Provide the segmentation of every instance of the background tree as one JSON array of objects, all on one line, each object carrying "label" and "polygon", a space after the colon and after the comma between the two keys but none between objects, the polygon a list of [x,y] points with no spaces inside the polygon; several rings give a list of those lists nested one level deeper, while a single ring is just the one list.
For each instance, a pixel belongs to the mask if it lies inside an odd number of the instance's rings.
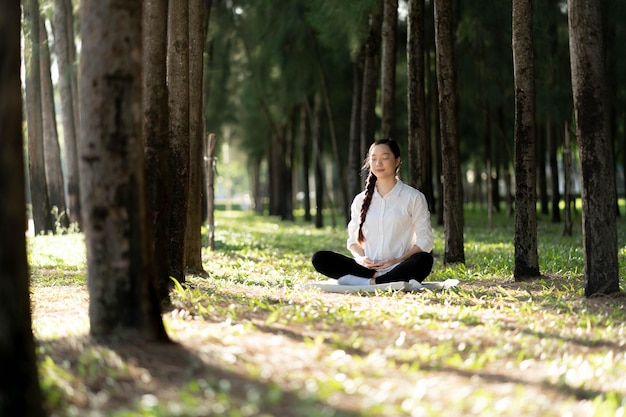
[{"label": "background tree", "polygon": [[190,146],[189,139],[189,13],[189,0],[171,0],[168,5],[168,14],[167,75],[168,85],[170,162],[169,172],[171,197],[170,218],[170,240],[169,249],[170,275],[181,282],[185,281],[185,244],[188,204]]},{"label": "background tree", "polygon": [[74,31],[73,9],[71,0],[54,0],[54,19],[53,23],[54,47],[59,75],[58,84],[61,108],[61,118],[63,133],[65,168],[65,180],[67,192],[67,199],[68,219],[70,223],[80,223],[81,210],[80,204],[77,136],[79,119],[78,100],[77,72],[74,68],[77,64]]},{"label": "background tree", "polygon": [[515,255],[514,276],[517,281],[538,276],[539,272],[537,249],[537,228],[536,209],[537,193],[536,188],[535,111],[534,56],[532,36],[532,13],[531,0],[513,0],[512,27],[513,37],[512,41],[515,88],[515,165],[516,183],[515,206],[515,230],[514,237]]},{"label": "background tree", "polygon": [[154,264],[157,286],[157,293],[160,300],[167,300],[172,282],[169,277],[169,241],[170,203],[169,163],[169,121],[166,76],[167,34],[167,0],[146,0],[143,4],[143,108],[143,136],[145,159],[145,177],[147,193],[147,204],[153,235],[151,246],[154,257]]},{"label": "background tree", "polygon": [[40,37],[39,6],[38,0],[27,0],[23,7],[25,26],[26,40],[28,45],[29,55],[28,62],[26,66],[26,101],[28,133],[28,154],[32,211],[36,235],[42,232],[52,231],[53,223],[45,172],[45,162],[43,140],[43,127],[40,67],[40,50],[39,41]]},{"label": "background tree", "polygon": [[0,416],[42,417],[46,415],[43,409],[42,394],[39,385],[35,351],[30,314],[29,280],[24,229],[26,208],[22,127],[22,97],[20,85],[20,2],[0,2],[0,92],[0,176],[0,259],[0,346]]},{"label": "background tree", "polygon": [[582,217],[584,258],[585,266],[584,274],[587,281],[585,292],[586,296],[619,292],[615,200],[615,177],[612,154],[612,138],[608,118],[604,44],[603,5],[599,0],[582,1],[578,0],[568,0],[568,15],[570,43],[572,88],[582,176],[582,197],[583,213]]},{"label": "background tree", "polygon": [[[408,0],[407,29],[407,64],[408,150],[407,154],[409,177],[409,183],[422,191],[426,195],[432,197],[432,180],[430,158],[431,151],[430,138],[426,121],[426,109],[425,90],[426,76],[425,72],[424,25],[424,0]],[[432,209],[432,199],[429,203]]]},{"label": "background tree", "polygon": [[81,107],[81,141],[80,152],[81,190],[84,228],[87,253],[87,279],[89,294],[90,334],[97,337],[108,337],[113,335],[136,336],[151,340],[167,340],[161,317],[155,282],[154,257],[149,244],[152,237],[150,220],[147,215],[141,116],[142,84],[141,68],[142,50],[141,26],[142,12],[141,1],[120,3],[112,0],[84,0],[82,4],[81,35],[82,52],[87,59],[81,59],[80,103]]},{"label": "background tree", "polygon": [[53,229],[56,233],[56,226],[69,227],[69,218],[67,217],[61,155],[58,136],[53,83],[51,75],[50,52],[48,41],[48,35],[44,18],[40,16],[40,63],[42,108],[43,143],[46,179],[50,205],[55,216]]},{"label": "background tree", "polygon": [[395,137],[396,127],[395,107],[396,77],[396,43],[398,19],[398,0],[384,0],[382,25],[381,32],[382,43],[381,62],[381,137],[398,139]]},{"label": "background tree", "polygon": [[436,53],[437,79],[438,83],[442,164],[443,184],[443,198],[444,206],[443,211],[445,234],[445,244],[444,263],[461,263],[465,262],[463,230],[464,226],[463,204],[458,134],[457,129],[457,101],[455,87],[454,45],[453,36],[452,7],[451,0],[435,0],[434,5]]},{"label": "background tree", "polygon": [[201,250],[202,246],[201,229],[202,223],[203,191],[202,182],[204,154],[203,149],[204,132],[203,111],[203,79],[204,50],[211,0],[190,0],[189,5],[189,139],[189,183],[187,221],[185,242],[186,246],[185,255],[185,268],[194,273],[204,273]]}]

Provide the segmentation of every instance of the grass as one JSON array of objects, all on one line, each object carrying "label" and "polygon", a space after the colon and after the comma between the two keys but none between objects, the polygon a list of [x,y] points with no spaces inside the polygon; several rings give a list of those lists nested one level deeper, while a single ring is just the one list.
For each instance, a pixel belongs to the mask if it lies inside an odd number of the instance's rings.
[{"label": "grass", "polygon": [[[135,342],[98,342],[89,338],[86,311],[84,243],[81,234],[29,238],[34,313],[33,324],[38,343],[39,369],[49,411],[58,416],[466,416],[625,416],[626,404],[626,317],[624,298],[584,299],[583,260],[579,225],[571,237],[562,237],[562,226],[540,218],[538,230],[541,278],[525,283],[513,282],[513,219],[498,214],[491,229],[486,226],[486,215],[478,210],[467,210],[465,234],[466,265],[445,266],[439,256],[429,280],[460,279],[459,287],[440,293],[381,293],[374,295],[341,295],[295,289],[297,284],[322,279],[310,266],[310,256],[316,249],[344,250],[345,230],[330,228],[316,229],[299,221],[292,223],[235,211],[217,211],[216,250],[203,253],[207,277],[191,276],[172,290],[173,307],[162,314],[168,333],[177,344],[166,346]],[[626,227],[619,218],[620,275],[626,270]],[[443,253],[443,230],[436,226],[436,253]]]}]

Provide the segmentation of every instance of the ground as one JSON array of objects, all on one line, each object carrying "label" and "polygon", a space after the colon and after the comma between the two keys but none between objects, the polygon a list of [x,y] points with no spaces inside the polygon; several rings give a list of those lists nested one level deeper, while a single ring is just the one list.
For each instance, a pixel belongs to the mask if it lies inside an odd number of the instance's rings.
[{"label": "ground", "polygon": [[[570,416],[623,415],[626,386],[622,371],[613,364],[624,362],[624,338],[609,340],[602,336],[594,338],[593,322],[586,331],[556,321],[581,318],[557,313],[553,302],[542,312],[540,299],[533,302],[534,316],[525,317],[523,297],[533,296],[527,284],[494,282],[463,283],[463,290],[484,294],[464,301],[463,294],[388,294],[365,296],[298,291],[290,288],[230,284],[227,297],[222,287],[198,278],[163,316],[172,344],[158,344],[137,340],[97,342],[88,336],[88,295],[85,285],[35,287],[32,292],[33,324],[37,340],[43,384],[55,415],[236,416],[389,416],[398,415],[421,416],[497,415]],[[212,306],[203,310],[183,300],[199,289],[213,293]],[[594,309],[596,317],[616,305],[578,299],[570,308]],[[602,414],[596,398],[605,402],[617,395],[617,407],[607,407],[611,414]],[[519,315],[511,314],[511,308],[519,308]]]}]

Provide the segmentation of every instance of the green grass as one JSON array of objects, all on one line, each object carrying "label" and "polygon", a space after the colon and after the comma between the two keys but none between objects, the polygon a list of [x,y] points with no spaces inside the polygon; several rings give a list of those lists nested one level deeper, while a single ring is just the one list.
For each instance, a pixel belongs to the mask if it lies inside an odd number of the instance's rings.
[{"label": "green grass", "polygon": [[[168,333],[180,346],[173,351],[145,345],[139,349],[117,344],[99,344],[84,336],[50,337],[33,321],[39,340],[40,371],[49,409],[58,415],[165,416],[475,416],[624,416],[626,405],[626,316],[624,298],[584,299],[583,262],[579,218],[575,218],[574,237],[562,237],[562,225],[539,219],[538,235],[541,278],[521,284],[513,281],[513,220],[499,213],[492,228],[486,227],[486,214],[478,210],[466,211],[465,265],[443,266],[443,229],[435,225],[437,258],[430,280],[460,279],[460,286],[442,293],[382,293],[375,295],[336,295],[296,289],[297,284],[323,279],[310,266],[310,254],[319,249],[344,250],[346,236],[344,228],[316,228],[298,221],[292,223],[235,211],[217,211],[216,250],[203,253],[207,277],[191,276],[172,291],[172,308],[163,314]],[[31,237],[29,247],[33,292],[56,286],[85,287],[84,243],[80,234]],[[620,275],[624,276],[626,257],[624,220],[618,218]]]}]

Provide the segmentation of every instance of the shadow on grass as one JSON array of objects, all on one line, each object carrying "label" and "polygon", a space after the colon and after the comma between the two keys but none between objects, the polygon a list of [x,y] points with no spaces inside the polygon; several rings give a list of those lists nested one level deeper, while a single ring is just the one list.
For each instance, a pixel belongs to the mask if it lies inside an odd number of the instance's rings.
[{"label": "shadow on grass", "polygon": [[178,343],[154,343],[136,339],[98,341],[88,336],[83,336],[39,342],[40,356],[47,356],[64,369],[63,381],[56,379],[57,390],[65,392],[63,402],[55,404],[61,410],[48,410],[62,413],[69,407],[80,410],[79,415],[91,415],[94,411],[109,416],[122,415],[127,416],[129,412],[136,412],[140,415],[153,415],[157,416],[178,415],[194,416],[229,415],[226,411],[243,410],[242,415],[311,416],[334,416],[357,417],[359,413],[332,407],[310,393],[286,390],[272,382],[262,381],[226,369],[218,363],[210,363],[213,358],[203,358]]}]

